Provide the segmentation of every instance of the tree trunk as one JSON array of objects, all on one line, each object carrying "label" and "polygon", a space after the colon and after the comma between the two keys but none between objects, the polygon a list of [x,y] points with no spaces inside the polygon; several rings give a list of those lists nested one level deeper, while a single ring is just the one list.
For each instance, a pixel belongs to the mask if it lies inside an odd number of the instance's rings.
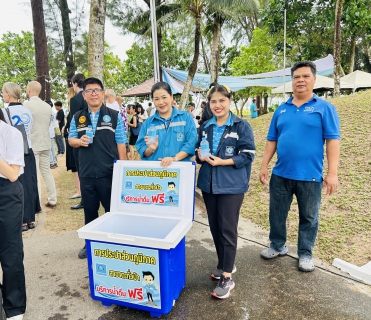
[{"label": "tree trunk", "polygon": [[240,110],[240,114],[239,112],[241,118],[243,118],[243,109],[249,98],[249,94],[245,99],[246,100],[243,100]]},{"label": "tree trunk", "polygon": [[206,73],[210,73],[210,68],[206,53],[205,51],[204,44],[202,37],[201,36],[201,41],[202,53],[202,57],[204,61],[204,64]]},{"label": "tree trunk", "polygon": [[264,104],[263,111],[264,113],[262,114],[267,114],[268,112],[268,94],[265,94],[263,98],[263,106]]},{"label": "tree trunk", "polygon": [[31,0],[31,4],[33,24],[34,33],[35,53],[36,67],[37,81],[41,84],[42,88],[40,95],[41,100],[50,100],[51,95],[50,92],[50,84],[48,56],[47,45],[47,41],[45,29],[44,17],[42,0]]},{"label": "tree trunk", "polygon": [[106,0],[91,0],[90,13],[89,29],[88,52],[88,63],[89,77],[94,77],[99,79],[103,82],[104,75],[103,71],[104,61],[104,36],[105,26],[106,4]]},{"label": "tree trunk", "polygon": [[72,41],[71,34],[71,28],[69,16],[70,11],[69,9],[67,0],[60,0],[58,5],[61,13],[62,22],[62,26],[64,42],[64,60],[66,65],[67,77],[67,86],[70,87],[72,86],[71,79],[74,74],[76,70],[76,67],[74,62],[73,53]]},{"label": "tree trunk", "polygon": [[199,15],[195,17],[195,37],[194,56],[189,68],[188,76],[181,97],[179,105],[180,109],[184,109],[185,106],[188,99],[189,92],[194,78],[194,76],[197,70],[197,67],[200,49],[201,29],[201,16]]},{"label": "tree trunk", "polygon": [[344,0],[337,0],[336,4],[335,19],[335,24],[334,47],[334,97],[339,97],[340,95],[340,77],[341,69],[340,71],[341,65],[340,61],[341,47],[341,20]]},{"label": "tree trunk", "polygon": [[217,82],[218,80],[219,58],[219,47],[221,35],[222,22],[218,15],[215,15],[214,22],[213,38],[212,42],[211,59],[211,67],[210,74],[211,78],[210,82]]},{"label": "tree trunk", "polygon": [[258,109],[258,114],[259,116],[263,114],[263,111],[261,107],[261,94],[258,94],[256,97],[256,106],[257,106],[259,110]]},{"label": "tree trunk", "polygon": [[348,73],[350,74],[351,73],[354,71],[355,56],[356,44],[356,36],[354,35],[353,34],[351,38],[350,51],[350,61]]}]

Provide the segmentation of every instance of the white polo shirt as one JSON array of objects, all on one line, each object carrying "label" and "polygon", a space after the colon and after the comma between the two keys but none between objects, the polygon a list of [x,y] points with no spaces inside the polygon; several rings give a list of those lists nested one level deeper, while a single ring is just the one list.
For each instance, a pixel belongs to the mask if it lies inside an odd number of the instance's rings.
[{"label": "white polo shirt", "polygon": [[[22,135],[19,130],[13,127],[2,121],[0,121],[0,156],[4,161],[10,165],[20,165],[19,175],[23,174],[23,167],[25,166],[24,161],[24,156],[23,139]],[[1,179],[6,177],[0,173]]]}]

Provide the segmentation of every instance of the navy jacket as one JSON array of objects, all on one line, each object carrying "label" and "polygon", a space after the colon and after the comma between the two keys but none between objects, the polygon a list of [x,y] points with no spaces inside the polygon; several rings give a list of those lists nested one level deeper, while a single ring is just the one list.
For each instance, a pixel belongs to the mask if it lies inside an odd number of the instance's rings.
[{"label": "navy jacket", "polygon": [[[235,164],[231,166],[212,166],[206,162],[200,162],[196,151],[197,162],[202,164],[199,173],[197,186],[204,192],[216,194],[240,194],[244,193],[248,190],[251,171],[251,164],[254,159],[255,151],[254,137],[252,129],[248,122],[232,114],[233,126],[227,126],[217,148],[216,156],[222,159],[232,158]],[[214,125],[211,125],[205,128],[206,122],[200,127],[199,136],[196,148],[199,148],[203,136],[207,135],[207,139],[210,145],[210,150],[212,150],[213,131]]]}]

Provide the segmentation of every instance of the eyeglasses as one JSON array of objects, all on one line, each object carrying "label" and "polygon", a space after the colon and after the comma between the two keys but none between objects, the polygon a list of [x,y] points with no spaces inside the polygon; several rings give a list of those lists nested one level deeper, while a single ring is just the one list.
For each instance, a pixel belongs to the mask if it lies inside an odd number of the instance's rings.
[{"label": "eyeglasses", "polygon": [[102,91],[103,93],[103,89],[98,88],[94,89],[87,89],[83,92],[90,95],[94,93],[97,94],[101,93]]}]

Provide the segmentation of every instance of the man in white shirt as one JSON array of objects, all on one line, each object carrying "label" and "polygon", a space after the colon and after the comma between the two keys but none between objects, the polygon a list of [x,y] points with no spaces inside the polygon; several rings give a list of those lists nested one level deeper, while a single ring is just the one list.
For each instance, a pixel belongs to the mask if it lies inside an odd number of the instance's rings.
[{"label": "man in white shirt", "polygon": [[198,119],[200,119],[200,117],[196,109],[195,108],[195,104],[192,102],[191,101],[188,105],[188,111],[191,115],[193,117],[196,128],[197,130],[200,126],[198,122]]},{"label": "man in white shirt", "polygon": [[106,89],[105,92],[105,96],[106,106],[110,108],[119,112],[120,112],[120,109],[119,104],[116,100],[116,95],[114,90],[112,89]]}]

